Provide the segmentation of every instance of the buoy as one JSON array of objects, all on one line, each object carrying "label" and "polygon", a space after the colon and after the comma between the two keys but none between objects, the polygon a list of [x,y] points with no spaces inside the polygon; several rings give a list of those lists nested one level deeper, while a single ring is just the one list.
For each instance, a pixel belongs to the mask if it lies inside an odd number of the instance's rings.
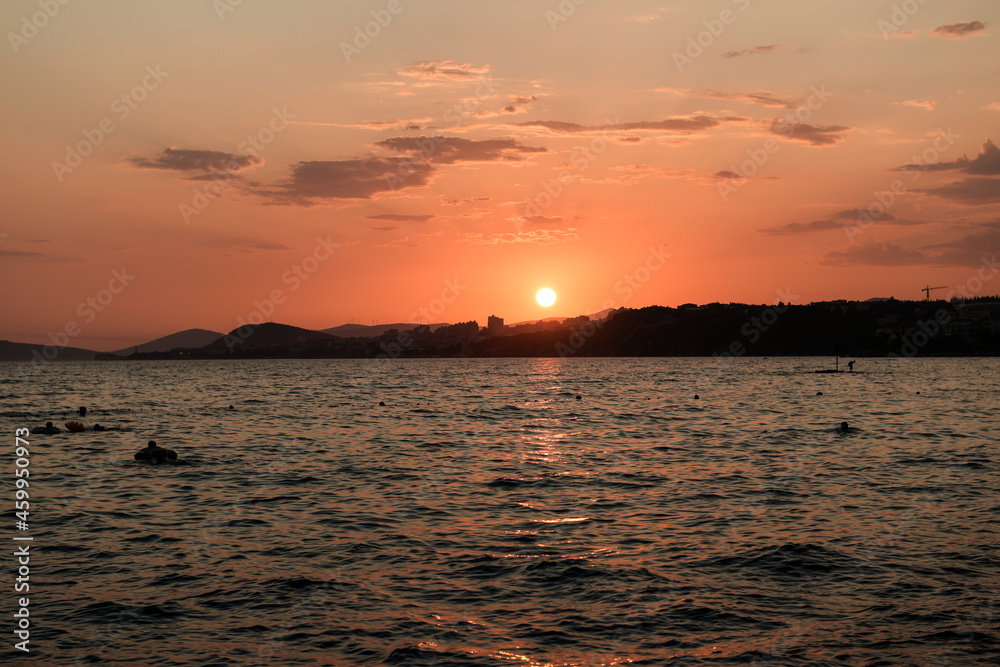
[{"label": "buoy", "polygon": [[695,394],[694,397],[695,400],[700,400],[700,396],[697,394]]},{"label": "buoy", "polygon": [[816,395],[818,396],[822,396],[824,392],[818,391]]}]

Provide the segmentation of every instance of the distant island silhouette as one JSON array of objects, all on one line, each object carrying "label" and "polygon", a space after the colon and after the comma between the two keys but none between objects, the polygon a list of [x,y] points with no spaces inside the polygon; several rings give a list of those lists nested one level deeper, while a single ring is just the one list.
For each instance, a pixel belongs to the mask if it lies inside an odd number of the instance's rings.
[{"label": "distant island silhouette", "polygon": [[112,353],[0,341],[0,361],[144,360],[163,359],[494,357],[739,356],[919,356],[1000,356],[1000,299],[991,296],[962,302],[877,300],[820,302],[807,305],[685,304],[675,308],[655,306],[634,309],[624,308],[589,316],[505,325],[500,317],[490,317],[486,328],[475,322],[427,325],[405,324],[368,327],[353,324],[320,331],[271,322],[241,327],[225,334],[198,329],[184,331]]}]

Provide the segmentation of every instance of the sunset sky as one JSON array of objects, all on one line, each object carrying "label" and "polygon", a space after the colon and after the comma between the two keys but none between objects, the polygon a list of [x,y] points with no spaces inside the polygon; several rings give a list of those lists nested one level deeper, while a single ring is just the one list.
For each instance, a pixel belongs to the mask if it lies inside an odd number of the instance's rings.
[{"label": "sunset sky", "polygon": [[[72,347],[112,350],[189,328],[229,331],[254,315],[317,330],[345,323],[404,322],[423,309],[434,322],[485,321],[492,313],[509,322],[598,312],[606,307],[722,302],[774,303],[885,297],[919,300],[926,285],[986,294],[1000,293],[1000,276],[976,281],[1000,246],[1000,3],[984,0],[871,1],[717,0],[711,2],[375,0],[371,2],[176,0],[170,2],[10,0],[0,6],[6,42],[2,58],[3,214],[0,223],[0,339],[44,343],[73,322]],[[547,310],[533,300],[539,288],[552,287],[559,301]]]}]

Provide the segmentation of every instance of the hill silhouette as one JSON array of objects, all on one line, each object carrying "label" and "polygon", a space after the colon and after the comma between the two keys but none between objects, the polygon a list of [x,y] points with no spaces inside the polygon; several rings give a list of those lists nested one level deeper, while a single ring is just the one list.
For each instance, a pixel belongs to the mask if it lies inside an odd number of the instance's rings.
[{"label": "hill silhouette", "polygon": [[[393,323],[395,324],[375,325],[346,324],[326,329],[319,330],[320,332],[344,338],[369,338],[379,336],[394,329],[400,331],[411,331],[422,325],[415,323]],[[448,325],[447,323],[436,323],[428,325],[432,331]]]},{"label": "hill silhouette", "polygon": [[307,347],[318,347],[331,346],[342,338],[321,332],[283,324],[269,322],[258,325],[248,325],[233,330],[200,349],[208,351],[246,351],[277,349],[291,349]]},{"label": "hill silhouette", "polygon": [[[55,361],[82,361],[95,359],[99,353],[95,351],[80,348],[68,347],[57,348],[50,346],[21,343],[0,340],[0,361],[23,362],[30,362],[40,359]],[[57,350],[56,354],[52,357],[52,350]]]},{"label": "hill silhouette", "polygon": [[149,342],[115,351],[113,354],[126,356],[134,353],[167,352],[174,349],[199,348],[218,340],[223,334],[203,329],[188,329],[153,340]]}]

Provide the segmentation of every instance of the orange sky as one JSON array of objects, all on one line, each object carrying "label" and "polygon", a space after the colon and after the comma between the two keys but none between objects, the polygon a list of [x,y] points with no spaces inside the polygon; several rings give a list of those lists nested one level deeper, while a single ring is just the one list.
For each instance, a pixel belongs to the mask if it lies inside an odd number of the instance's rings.
[{"label": "orange sky", "polygon": [[[0,226],[0,339],[45,343],[65,331],[72,346],[109,351],[195,326],[225,332],[256,316],[309,328],[410,320],[423,309],[434,321],[519,320],[597,312],[605,307],[740,301],[758,303],[892,296],[918,300],[925,284],[995,295],[1000,283],[974,279],[1000,246],[1000,96],[995,2],[720,0],[709,2],[508,1],[483,4],[450,0],[273,3],[227,0],[177,0],[169,3],[10,1],[0,7],[7,42],[3,56],[4,212]],[[560,298],[550,310],[536,305],[533,294],[548,285]],[[904,169],[916,160],[932,168]]]}]

